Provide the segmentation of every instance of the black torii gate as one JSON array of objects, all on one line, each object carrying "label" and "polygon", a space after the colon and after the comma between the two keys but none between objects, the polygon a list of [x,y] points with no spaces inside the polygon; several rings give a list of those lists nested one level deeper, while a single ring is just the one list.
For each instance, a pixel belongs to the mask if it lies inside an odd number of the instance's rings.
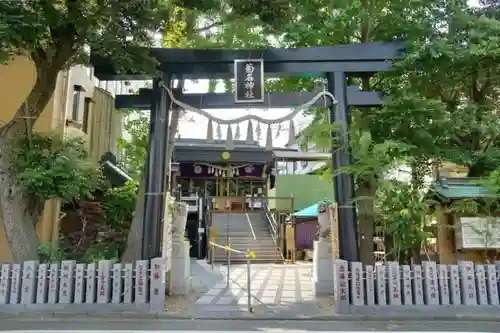
[{"label": "black torii gate", "polygon": [[[404,50],[404,42],[394,41],[362,44],[326,46],[293,49],[275,48],[264,50],[215,50],[151,48],[148,53],[159,62],[158,68],[161,77],[145,73],[129,72],[119,72],[109,60],[93,56],[94,74],[99,80],[155,80],[152,89],[141,89],[138,95],[117,95],[115,102],[116,108],[122,108],[151,110],[151,117],[148,156],[146,163],[146,179],[142,259],[149,259],[161,255],[161,240],[165,198],[162,194],[166,193],[166,174],[168,135],[170,98],[165,90],[159,86],[160,80],[170,87],[173,79],[187,79],[232,78],[238,71],[235,60],[245,63],[260,60],[263,65],[263,74],[270,78],[285,77],[305,73],[326,77],[328,91],[334,95],[337,103],[328,100],[326,105],[329,109],[329,122],[339,124],[341,134],[333,133],[343,143],[339,149],[332,150],[333,169],[351,164],[349,145],[348,128],[350,121],[349,106],[368,107],[382,105],[379,92],[360,91],[357,86],[347,86],[347,77],[369,77],[378,72],[390,69],[392,60],[400,58]],[[180,91],[172,89],[175,99],[202,109],[241,108],[260,108],[264,107],[285,108],[301,104],[311,99],[318,92],[298,93],[274,93],[259,95],[259,103],[251,100],[235,102],[235,94],[184,94]],[[357,261],[359,257],[356,211],[353,201],[354,191],[354,180],[352,175],[343,173],[334,176],[334,195],[338,205],[340,258],[351,261]],[[325,107],[324,101],[318,101],[314,106]]]}]

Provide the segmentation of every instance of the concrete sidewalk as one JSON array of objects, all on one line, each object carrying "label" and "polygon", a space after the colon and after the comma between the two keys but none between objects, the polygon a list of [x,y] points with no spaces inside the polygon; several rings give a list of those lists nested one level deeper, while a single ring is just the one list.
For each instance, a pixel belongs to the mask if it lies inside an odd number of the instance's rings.
[{"label": "concrete sidewalk", "polygon": [[279,314],[269,313],[264,313],[257,310],[256,313],[241,312],[239,313],[227,313],[223,314],[217,311],[212,313],[204,312],[203,315],[189,314],[173,314],[165,312],[111,312],[107,313],[97,312],[90,312],[86,313],[66,311],[50,312],[7,312],[0,313],[0,319],[15,319],[58,318],[62,319],[67,318],[112,319],[131,319],[186,320],[222,320],[220,321],[231,320],[272,321],[282,320],[291,321],[364,321],[376,322],[397,321],[456,321],[465,322],[469,321],[476,322],[500,322],[500,313],[494,314],[488,313],[482,314],[477,314],[457,313],[453,315],[438,315],[422,314],[416,313],[412,315],[362,315],[358,314],[350,315],[308,316],[296,314],[297,315],[286,315],[280,312]]},{"label": "concrete sidewalk", "polygon": [[479,321],[469,322],[455,321],[365,321],[355,320],[319,321],[303,320],[299,321],[273,320],[184,320],[140,318],[102,318],[80,317],[53,317],[33,318],[16,317],[3,320],[0,330],[15,333],[34,333],[48,331],[62,333],[73,332],[92,333],[115,332],[131,332],[138,333],[143,332],[168,333],[195,332],[199,333],[222,332],[260,333],[271,332],[293,333],[302,332],[387,332],[450,332],[499,332],[498,322]]}]

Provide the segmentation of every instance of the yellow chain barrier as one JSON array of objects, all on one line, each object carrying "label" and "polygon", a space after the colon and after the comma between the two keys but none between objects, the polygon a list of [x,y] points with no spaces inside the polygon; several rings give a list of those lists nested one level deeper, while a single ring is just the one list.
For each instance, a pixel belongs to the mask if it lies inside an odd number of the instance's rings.
[{"label": "yellow chain barrier", "polygon": [[255,259],[256,257],[255,252],[253,251],[248,250],[246,251],[247,252],[238,250],[228,247],[230,246],[224,245],[220,245],[214,242],[210,241],[209,244],[212,246],[224,249],[225,251],[243,254],[246,254],[246,257],[250,259]]},{"label": "yellow chain barrier", "polygon": [[[251,314],[253,311],[251,300],[252,295],[251,294],[251,271],[250,273],[251,265],[251,260],[256,259],[256,253],[247,248],[246,252],[234,249],[227,245],[221,245],[216,243],[212,241],[209,241],[209,245],[212,246],[212,252],[214,247],[221,248],[228,252],[240,253],[241,254],[246,254],[247,270],[247,299],[248,309]],[[227,282],[227,286],[229,286],[230,276],[230,265],[229,254],[228,256],[228,261]],[[213,257],[212,259],[212,267],[213,265]]]}]

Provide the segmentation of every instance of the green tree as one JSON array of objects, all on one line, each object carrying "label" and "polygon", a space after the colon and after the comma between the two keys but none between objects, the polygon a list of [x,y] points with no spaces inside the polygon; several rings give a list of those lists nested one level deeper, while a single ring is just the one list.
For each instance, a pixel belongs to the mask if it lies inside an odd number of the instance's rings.
[{"label": "green tree", "polygon": [[[456,213],[458,224],[453,227],[462,228],[467,231],[455,231],[464,234],[463,238],[470,235],[465,234],[468,230],[473,236],[482,246],[483,252],[483,259],[485,263],[490,263],[496,260],[499,252],[496,248],[500,239],[498,231],[500,227],[499,221],[500,207],[500,169],[498,168],[476,181],[476,185],[481,186],[487,191],[485,195],[480,198],[465,199],[454,202],[451,206],[451,211]],[[462,217],[475,217],[479,219],[475,221],[463,221]]]},{"label": "green tree", "polygon": [[385,252],[387,260],[396,261],[406,264],[413,262],[420,262],[420,257],[421,249],[425,247],[432,235],[428,230],[431,222],[430,209],[430,202],[424,198],[426,193],[416,189],[409,184],[396,181],[383,181],[379,187],[377,192],[375,210],[376,208],[377,223],[380,227],[382,236],[384,241]]},{"label": "green tree", "polygon": [[[280,38],[284,45],[293,47],[323,44],[362,42],[381,40],[403,39],[407,41],[407,52],[403,61],[395,63],[393,71],[368,79],[350,81],[366,90],[382,90],[389,93],[383,108],[375,109],[352,110],[352,128],[356,131],[369,131],[374,145],[382,144],[388,140],[412,147],[401,157],[399,150],[393,157],[412,166],[413,186],[423,186],[422,177],[430,171],[429,164],[445,160],[468,165],[471,175],[479,175],[491,169],[498,161],[498,119],[496,115],[498,71],[498,22],[492,9],[473,9],[468,7],[465,1],[429,1],[423,0],[375,1],[366,0],[353,2],[323,1],[305,4],[297,10],[300,16],[295,24],[289,24]],[[371,202],[367,201],[358,207],[360,233],[365,235],[365,240],[375,222],[374,207],[376,198],[372,196]],[[324,110],[312,110],[314,120],[308,131],[328,135],[330,130]],[[357,189],[366,188],[370,194],[376,193],[377,182],[370,181],[380,178],[381,174],[375,171],[371,177],[356,177]],[[286,89],[291,85],[314,85],[313,80],[294,80],[282,81],[281,86]],[[368,245],[367,252],[361,251],[362,262],[369,263],[374,260]],[[353,143],[353,160],[364,153],[355,150],[357,145]],[[314,143],[320,134],[305,137]],[[365,169],[361,163],[360,172]]]},{"label": "green tree", "polygon": [[[242,17],[233,11],[227,6],[222,6],[209,12],[194,8],[185,8],[177,6],[171,6],[169,15],[170,19],[165,26],[163,33],[163,46],[169,48],[212,48],[216,47],[233,48],[245,47],[250,48],[261,48],[267,45],[266,39],[262,33],[263,25],[257,16]],[[147,115],[139,111],[131,111],[131,116],[124,127],[131,136],[130,140],[121,140],[120,144],[125,154],[123,162],[135,178],[140,180],[141,184],[133,221],[131,225],[127,242],[127,248],[124,255],[124,260],[134,260],[140,258],[140,248],[142,236],[142,225],[144,205],[143,197],[145,188],[145,179],[140,177],[147,154],[149,119]],[[167,158],[171,160],[179,126],[180,119],[188,119],[186,111],[175,107],[170,110],[171,114],[169,132]],[[214,92],[219,80],[211,80],[209,87],[209,92]],[[225,80],[224,84],[227,92],[231,90],[231,80]],[[176,88],[183,90],[185,82],[182,78]],[[166,171],[168,175],[170,171],[168,164]]]},{"label": "green tree", "polygon": [[[287,25],[281,39],[286,46],[294,47],[327,44],[363,43],[373,41],[399,39],[412,40],[426,35],[426,31],[430,28],[426,18],[433,13],[435,1],[415,1],[411,0],[389,1],[362,0],[350,2],[340,1],[321,1],[304,4],[298,11],[299,15],[296,24]],[[373,262],[372,239],[373,226],[375,222],[375,195],[379,181],[383,174],[379,168],[365,168],[366,165],[384,165],[384,169],[390,167],[373,159],[369,164],[361,163],[357,172],[351,170],[356,176],[356,191],[359,196],[362,192],[363,202],[358,204],[359,226],[360,234],[364,236],[362,242],[361,260],[368,264]],[[355,133],[363,133],[364,137],[370,137],[373,147],[383,147],[394,144],[399,145],[399,139],[373,130],[371,114],[377,113],[377,109],[360,109],[352,108],[352,127],[353,156],[354,162],[359,158],[365,161],[368,156],[377,159],[375,155],[357,151],[355,142],[360,136]],[[324,140],[331,128],[328,124],[327,114],[324,109],[311,110],[314,120],[306,132],[304,140],[306,145],[311,141],[315,144],[318,140]],[[377,76],[371,79],[351,80],[351,84],[360,86],[364,90],[374,90],[387,88]],[[318,80],[308,79],[302,79],[282,83],[285,89],[290,89],[285,86],[306,86],[317,85]],[[389,160],[402,159],[400,150],[388,150],[387,154],[393,154]],[[323,139],[319,138],[318,133],[322,133]],[[355,162],[354,167],[359,164]]]},{"label": "green tree", "polygon": [[[120,66],[140,67],[154,71],[155,64],[141,47],[152,45],[152,33],[160,31],[171,18],[169,14],[173,4],[165,0],[150,1],[132,0],[108,0],[100,1],[90,0],[70,1],[48,0],[0,1],[0,60],[9,61],[12,55],[21,54],[29,57],[35,65],[37,74],[35,84],[23,103],[10,121],[0,128],[0,186],[2,190],[0,198],[0,213],[15,260],[20,261],[36,258],[36,251],[38,244],[35,229],[37,217],[30,213],[27,196],[14,182],[14,176],[11,171],[9,156],[11,138],[26,136],[52,97],[56,85],[58,73],[64,68],[84,62],[88,47],[97,54],[111,57]],[[290,9],[281,1],[254,0],[246,2],[244,6],[235,1],[212,1],[186,0],[175,3],[180,7],[196,8],[205,11],[218,10],[223,6],[227,7],[237,16],[258,16],[265,22],[276,26]]]},{"label": "green tree", "polygon": [[143,111],[137,111],[133,110],[127,113],[124,123],[124,129],[126,136],[118,139],[118,146],[122,153],[121,163],[125,168],[129,174],[134,180],[139,181],[144,170],[144,165],[147,154],[149,131],[149,125],[150,119],[149,114]]}]

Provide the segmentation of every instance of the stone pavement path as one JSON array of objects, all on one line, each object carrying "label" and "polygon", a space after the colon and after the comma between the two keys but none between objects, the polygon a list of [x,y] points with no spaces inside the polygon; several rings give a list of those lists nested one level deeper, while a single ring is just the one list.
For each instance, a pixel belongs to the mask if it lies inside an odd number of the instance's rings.
[{"label": "stone pavement path", "polygon": [[[256,312],[277,313],[291,315],[317,315],[321,312],[321,306],[313,294],[312,275],[312,265],[305,265],[254,264],[251,268],[251,275],[250,284],[252,305]],[[219,267],[225,278],[221,279],[201,297],[189,311],[198,315],[216,312],[227,315],[227,312],[246,312],[248,308],[247,277],[246,265],[233,265],[231,269],[229,287],[226,278],[227,267]]]}]

